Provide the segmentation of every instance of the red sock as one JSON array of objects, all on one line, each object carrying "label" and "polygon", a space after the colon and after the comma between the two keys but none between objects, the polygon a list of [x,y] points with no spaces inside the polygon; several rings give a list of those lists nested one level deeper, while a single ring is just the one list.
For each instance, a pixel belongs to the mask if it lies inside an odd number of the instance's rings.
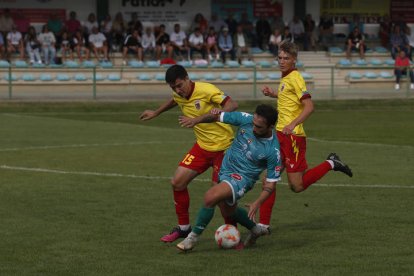
[{"label": "red sock", "polygon": [[176,212],[178,219],[178,224],[181,225],[186,225],[190,224],[189,215],[189,210],[190,200],[189,195],[187,187],[185,190],[179,191],[173,191],[174,197],[174,201]]},{"label": "red sock", "polygon": [[273,207],[276,199],[276,191],[273,191],[268,198],[264,201],[260,207],[259,211],[260,215],[259,222],[262,224],[266,225],[270,225],[270,221]]},{"label": "red sock", "polygon": [[313,168],[305,172],[302,179],[303,183],[303,186],[304,190],[306,189],[312,184],[316,182],[332,169],[331,165],[328,161],[324,161],[324,162]]}]

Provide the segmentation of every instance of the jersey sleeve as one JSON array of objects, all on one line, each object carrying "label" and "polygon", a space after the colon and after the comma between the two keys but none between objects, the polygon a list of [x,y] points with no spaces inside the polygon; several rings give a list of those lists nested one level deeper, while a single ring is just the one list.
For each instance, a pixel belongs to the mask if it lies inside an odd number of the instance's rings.
[{"label": "jersey sleeve", "polygon": [[311,96],[307,89],[305,82],[302,76],[301,76],[299,72],[296,79],[295,78],[294,87],[295,85],[294,90],[298,98],[298,99],[302,100],[307,98],[311,98]]},{"label": "jersey sleeve", "polygon": [[227,123],[225,124],[230,124],[236,126],[252,123],[253,119],[253,115],[243,112],[222,112],[220,115],[220,122]]},{"label": "jersey sleeve", "polygon": [[222,91],[217,87],[215,85],[211,85],[210,89],[209,87],[210,94],[211,92],[210,102],[223,106],[225,103],[230,97],[228,96]]},{"label": "jersey sleeve", "polygon": [[281,156],[280,151],[278,147],[274,145],[272,145],[272,150],[270,154],[269,155],[267,162],[267,172],[266,181],[269,182],[276,182],[281,180],[281,171],[282,167],[281,162]]}]

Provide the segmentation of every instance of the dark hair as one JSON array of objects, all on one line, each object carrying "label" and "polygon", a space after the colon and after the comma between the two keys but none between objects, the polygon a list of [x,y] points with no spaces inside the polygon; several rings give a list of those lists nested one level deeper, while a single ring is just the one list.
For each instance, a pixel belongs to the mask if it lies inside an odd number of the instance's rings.
[{"label": "dark hair", "polygon": [[268,126],[273,125],[275,125],[276,122],[278,117],[278,113],[274,107],[270,105],[265,104],[261,104],[256,107],[255,113],[260,116],[266,119],[267,123]]},{"label": "dark hair", "polygon": [[180,79],[184,80],[187,76],[188,78],[188,74],[186,70],[183,66],[179,65],[174,65],[170,67],[169,67],[167,71],[166,72],[165,79],[167,83],[176,83],[174,82],[178,79]]}]

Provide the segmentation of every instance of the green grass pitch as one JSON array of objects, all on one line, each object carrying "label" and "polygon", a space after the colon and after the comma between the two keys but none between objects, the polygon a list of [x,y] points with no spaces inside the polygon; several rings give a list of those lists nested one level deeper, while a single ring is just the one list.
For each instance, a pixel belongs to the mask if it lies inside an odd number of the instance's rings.
[{"label": "green grass pitch", "polygon": [[[367,101],[316,101],[316,110],[305,126],[309,137],[307,158],[310,166],[318,165],[330,152],[335,151],[353,168],[354,178],[333,172],[303,193],[295,194],[288,189],[285,176],[277,189],[277,200],[272,219],[272,235],[259,239],[256,246],[240,251],[218,249],[214,241],[214,230],[223,223],[218,211],[196,248],[188,254],[178,253],[174,244],[162,244],[158,239],[176,224],[176,220],[169,181],[178,163],[194,142],[192,130],[180,128],[177,119],[180,111],[175,109],[149,122],[138,122],[138,114],[145,109],[157,106],[156,102],[138,103],[0,103],[0,275],[356,275],[414,275],[414,100],[371,100]],[[202,196],[209,186],[210,171],[190,184],[192,223],[202,202]],[[259,184],[240,202],[241,206],[255,199],[261,189]],[[252,111],[257,102],[242,102],[239,110]],[[248,232],[241,227],[242,237]]]}]

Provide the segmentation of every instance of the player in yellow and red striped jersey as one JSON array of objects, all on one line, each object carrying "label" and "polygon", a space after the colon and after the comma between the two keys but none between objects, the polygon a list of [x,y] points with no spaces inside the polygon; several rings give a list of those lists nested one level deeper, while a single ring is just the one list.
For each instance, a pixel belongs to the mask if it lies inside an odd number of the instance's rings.
[{"label": "player in yellow and red striped jersey", "polygon": [[[178,226],[173,228],[171,232],[161,238],[161,241],[168,242],[172,242],[179,238],[184,238],[191,232],[191,228],[189,220],[189,204],[190,200],[187,186],[196,176],[206,171],[209,167],[213,167],[212,183],[218,183],[218,175],[225,150],[231,145],[234,135],[232,128],[229,125],[218,122],[209,124],[202,123],[198,124],[195,119],[190,122],[183,122],[187,126],[194,127],[194,133],[196,137],[196,142],[180,163],[171,181],[176,212],[178,219]],[[149,120],[178,105],[181,109],[183,115],[189,118],[201,118],[201,115],[208,114],[214,108],[218,108],[229,112],[237,109],[237,103],[212,84],[201,82],[194,82],[189,79],[188,74],[184,67],[177,65],[173,65],[167,70],[165,79],[173,91],[171,99],[170,99],[155,110],[145,110],[140,116],[140,120]],[[233,223],[229,218],[225,218],[226,223]]]},{"label": "player in yellow and red striped jersey", "polygon": [[[282,158],[284,169],[286,170],[290,187],[295,192],[302,192],[325,175],[331,170],[340,171],[352,177],[352,170],[334,153],[329,154],[326,160],[317,166],[308,170],[307,162],[305,157],[306,149],[306,136],[303,124],[315,109],[310,94],[307,90],[304,79],[295,67],[298,51],[297,46],[291,42],[285,41],[279,46],[278,59],[282,78],[277,92],[266,85],[262,91],[264,95],[277,99],[277,108],[279,115],[276,129],[282,154]],[[269,225],[272,210],[275,200],[275,192],[262,204],[260,211],[260,222],[264,225]]]}]

